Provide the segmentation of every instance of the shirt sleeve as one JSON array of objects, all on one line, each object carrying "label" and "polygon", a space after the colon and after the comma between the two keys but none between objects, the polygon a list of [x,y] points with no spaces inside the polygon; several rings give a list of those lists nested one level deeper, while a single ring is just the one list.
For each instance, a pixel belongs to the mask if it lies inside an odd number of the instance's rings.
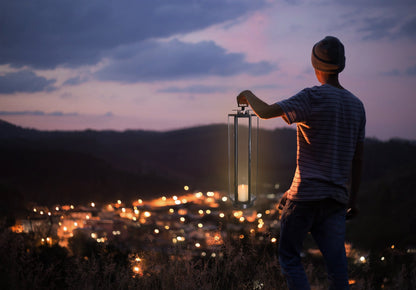
[{"label": "shirt sleeve", "polygon": [[307,121],[311,111],[311,107],[309,93],[309,89],[304,89],[295,95],[285,100],[276,103],[283,109],[284,113],[285,114],[281,117],[289,124],[303,122]]}]

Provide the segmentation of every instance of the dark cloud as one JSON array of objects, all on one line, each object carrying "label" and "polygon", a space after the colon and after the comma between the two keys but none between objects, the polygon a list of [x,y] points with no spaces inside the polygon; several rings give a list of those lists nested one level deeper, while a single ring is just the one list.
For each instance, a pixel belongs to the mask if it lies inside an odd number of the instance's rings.
[{"label": "dark cloud", "polygon": [[[394,40],[401,38],[416,39],[416,16],[410,17],[412,18],[407,18],[405,14],[401,13],[389,13],[388,15],[375,17],[368,17],[364,18],[362,23],[358,31],[364,33],[364,39],[369,40],[377,40],[385,38],[387,39]],[[416,6],[414,6],[413,11],[416,9]]]},{"label": "dark cloud", "polygon": [[158,92],[171,93],[182,93],[201,94],[205,94],[216,93],[220,92],[220,93],[228,91],[226,87],[218,86],[197,85],[191,85],[193,86],[181,87],[169,87],[164,89],[158,90]]},{"label": "dark cloud", "polygon": [[275,66],[267,62],[248,63],[244,59],[244,55],[239,53],[228,53],[222,48],[218,46],[212,41],[207,41],[196,43],[185,43],[177,40],[173,40],[168,42],[158,42],[154,41],[144,42],[134,46],[129,46],[115,51],[108,65],[96,73],[97,78],[101,80],[109,80],[125,82],[133,82],[188,78],[212,75],[221,76],[227,76],[245,73],[253,75],[259,75],[266,74],[275,69]]},{"label": "dark cloud", "polygon": [[4,75],[0,75],[0,94],[11,94],[19,92],[26,92],[31,93],[43,91],[51,91],[56,88],[52,85],[57,81],[54,79],[47,79],[43,77],[37,75],[33,72],[28,70],[17,71],[19,72],[8,73]]},{"label": "dark cloud", "polygon": [[412,76],[416,76],[416,64],[415,66],[407,68],[406,73],[408,75]]},{"label": "dark cloud", "polygon": [[80,76],[76,76],[76,77],[71,78],[67,80],[62,84],[65,85],[78,85],[88,81],[88,79],[86,78],[81,78]]},{"label": "dark cloud", "polygon": [[48,113],[41,111],[35,110],[37,111],[0,111],[0,115],[7,116],[53,116],[57,117],[70,116],[77,116],[80,114],[73,112],[75,113],[65,113],[58,111]]},{"label": "dark cloud", "polygon": [[16,67],[27,65],[40,69],[53,68],[59,65],[64,65],[72,67],[89,64],[95,64],[105,56],[107,51],[119,46],[131,44],[152,38],[161,38],[202,29],[212,25],[235,19],[260,8],[265,7],[267,0],[233,0],[229,1],[219,0],[161,0],[137,1],[121,0],[117,1],[103,0],[62,0],[58,1],[50,0],[33,1],[29,0],[0,1],[0,64],[10,64]]}]

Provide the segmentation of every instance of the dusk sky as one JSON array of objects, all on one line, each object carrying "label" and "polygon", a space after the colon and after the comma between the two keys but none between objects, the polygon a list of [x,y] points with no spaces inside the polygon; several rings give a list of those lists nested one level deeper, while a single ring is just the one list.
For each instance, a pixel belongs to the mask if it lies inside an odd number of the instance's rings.
[{"label": "dusk sky", "polygon": [[[361,99],[365,105],[367,116],[367,136],[384,140],[395,137],[416,140],[416,1],[412,0],[289,0],[285,1],[265,0],[122,0],[115,1],[99,0],[2,0],[0,4],[0,119],[22,126],[44,130],[124,129],[168,130],[215,123],[227,123],[227,114],[236,108],[236,97],[241,90],[250,89],[269,104],[287,98],[304,88],[319,84],[314,75],[310,59],[312,46],[327,35],[337,36],[343,43],[346,51],[346,67],[340,76],[341,84]],[[261,122],[261,126],[270,129],[288,126],[280,118]]]}]

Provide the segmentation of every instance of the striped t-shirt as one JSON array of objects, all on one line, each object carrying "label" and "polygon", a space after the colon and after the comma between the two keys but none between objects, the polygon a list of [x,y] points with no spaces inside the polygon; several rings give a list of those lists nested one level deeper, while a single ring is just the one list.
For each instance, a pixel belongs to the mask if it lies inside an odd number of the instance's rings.
[{"label": "striped t-shirt", "polygon": [[351,170],[352,161],[355,151],[357,142],[364,142],[366,120],[364,106],[358,98],[348,91],[325,84],[320,86],[305,89],[294,96],[278,103],[285,113],[282,117],[288,124],[297,123],[297,168],[291,186],[288,192],[288,198],[297,201],[304,201],[319,200],[327,198],[332,198],[344,204],[348,204],[348,186]]}]

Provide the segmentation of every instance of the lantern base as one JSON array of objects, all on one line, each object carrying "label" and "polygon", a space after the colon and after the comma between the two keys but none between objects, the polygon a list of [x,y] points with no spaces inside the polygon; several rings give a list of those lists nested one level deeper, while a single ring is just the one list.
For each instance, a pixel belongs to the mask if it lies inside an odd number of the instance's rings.
[{"label": "lantern base", "polygon": [[230,197],[230,198],[233,202],[233,206],[236,208],[241,209],[246,209],[253,206],[256,199],[256,197],[252,195],[251,200],[243,202],[235,199],[234,197]]}]

